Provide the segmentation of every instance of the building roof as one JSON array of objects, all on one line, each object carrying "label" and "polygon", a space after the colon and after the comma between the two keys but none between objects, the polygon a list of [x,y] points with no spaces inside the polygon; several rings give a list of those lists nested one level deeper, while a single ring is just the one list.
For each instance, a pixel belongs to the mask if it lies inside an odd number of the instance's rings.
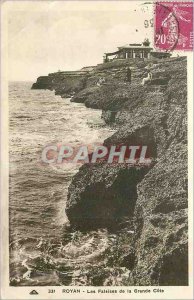
[{"label": "building roof", "polygon": [[149,50],[154,48],[148,46],[144,46],[141,44],[128,44],[120,47],[117,48],[120,49],[149,49]]},{"label": "building roof", "polygon": [[141,46],[143,44],[141,43],[132,43],[128,45],[132,46]]},{"label": "building roof", "polygon": [[107,55],[115,55],[121,52],[121,48],[120,50],[118,50],[114,52],[104,53]]}]

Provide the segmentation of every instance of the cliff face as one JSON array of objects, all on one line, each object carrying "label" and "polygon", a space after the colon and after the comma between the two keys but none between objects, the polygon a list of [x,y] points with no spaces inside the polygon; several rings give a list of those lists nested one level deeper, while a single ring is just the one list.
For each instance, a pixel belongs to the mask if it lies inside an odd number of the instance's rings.
[{"label": "cliff face", "polygon": [[50,76],[40,76],[34,84],[33,82],[32,89],[51,89],[52,91],[52,81]]},{"label": "cliff face", "polygon": [[78,71],[72,72],[74,71],[70,72],[62,72],[52,73],[47,76],[40,76],[34,84],[32,85],[32,89],[44,89],[55,90],[55,94],[65,98],[70,97],[77,92],[85,88],[88,75],[88,71]]},{"label": "cliff face", "polygon": [[[126,284],[133,285],[188,285],[188,279],[187,204],[187,89],[186,58],[181,57],[149,62],[140,60],[134,61],[116,61],[101,65],[79,77],[79,84],[75,83],[75,89],[72,77],[69,81],[64,78],[59,82],[56,77],[52,83],[52,88],[62,95],[70,91],[73,97],[70,101],[82,102],[89,107],[102,109],[102,116],[107,123],[112,124],[117,127],[117,132],[105,141],[104,145],[114,145],[123,143],[131,145],[142,144],[149,145],[154,162],[150,167],[132,168],[125,165],[89,164],[83,165],[73,179],[69,189],[66,212],[71,224],[78,228],[85,229],[107,227],[112,230],[119,230],[122,222],[122,231],[127,232],[133,228],[134,233],[128,250],[122,263],[131,272]],[[148,67],[152,70],[153,80],[150,85],[142,86],[141,81]],[[125,83],[126,65],[130,65],[132,72],[132,84]],[[105,78],[104,84],[98,84],[100,78]]]}]

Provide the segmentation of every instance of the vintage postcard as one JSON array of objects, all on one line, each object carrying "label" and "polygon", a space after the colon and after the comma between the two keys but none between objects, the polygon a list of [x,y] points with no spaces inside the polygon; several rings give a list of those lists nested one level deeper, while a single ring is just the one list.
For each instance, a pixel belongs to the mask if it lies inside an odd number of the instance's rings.
[{"label": "vintage postcard", "polygon": [[162,1],[98,1],[9,0],[1,2],[1,261],[1,299],[193,299],[193,80],[193,1]]}]

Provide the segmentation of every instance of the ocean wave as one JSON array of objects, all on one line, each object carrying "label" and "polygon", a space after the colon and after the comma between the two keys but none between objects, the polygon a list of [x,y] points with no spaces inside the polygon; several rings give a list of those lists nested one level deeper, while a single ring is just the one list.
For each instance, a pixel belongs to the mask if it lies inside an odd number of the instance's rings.
[{"label": "ocean wave", "polygon": [[70,229],[65,212],[65,202],[67,195],[67,190],[73,176],[80,166],[71,164],[55,165],[43,165],[40,160],[42,148],[48,143],[59,143],[76,145],[97,142],[101,142],[113,132],[104,127],[100,115],[100,111],[88,109],[82,104],[71,103],[69,99],[63,99],[50,91],[38,91],[30,89],[32,83],[18,82],[10,85],[9,90],[10,112],[10,231],[10,284],[14,286],[37,285],[72,285],[76,283],[81,285],[88,281],[87,276],[91,271],[92,265],[95,270],[102,265],[102,257],[110,246],[111,239],[107,231],[102,231],[91,232],[86,234]]}]

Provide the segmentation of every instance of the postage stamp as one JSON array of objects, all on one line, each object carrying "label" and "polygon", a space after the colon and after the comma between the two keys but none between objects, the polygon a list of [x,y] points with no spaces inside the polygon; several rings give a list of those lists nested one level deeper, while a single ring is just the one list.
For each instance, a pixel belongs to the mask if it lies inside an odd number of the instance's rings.
[{"label": "postage stamp", "polygon": [[170,51],[173,50],[193,50],[193,2],[161,2],[159,1],[155,3],[155,24],[154,33],[155,47],[158,49]]}]

